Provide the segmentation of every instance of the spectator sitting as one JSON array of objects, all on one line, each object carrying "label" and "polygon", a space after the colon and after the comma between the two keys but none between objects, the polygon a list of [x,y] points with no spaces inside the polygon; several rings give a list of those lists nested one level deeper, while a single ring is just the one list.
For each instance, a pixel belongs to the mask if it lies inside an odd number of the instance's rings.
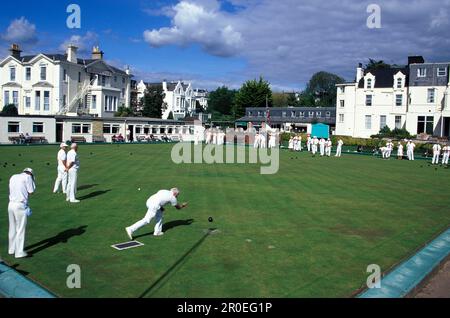
[{"label": "spectator sitting", "polygon": [[25,135],[25,143],[31,143],[31,139],[32,139],[30,135],[27,133]]},{"label": "spectator sitting", "polygon": [[23,133],[20,133],[19,136],[19,142],[20,144],[24,144],[26,139]]},{"label": "spectator sitting", "polygon": [[118,138],[117,136],[117,141],[120,142],[124,142],[125,141],[123,136],[121,135],[123,134],[119,134]]},{"label": "spectator sitting", "polygon": [[114,135],[112,137],[112,142],[115,143],[117,142],[117,137],[118,136]]},{"label": "spectator sitting", "polygon": [[145,137],[145,140],[148,142],[150,142],[151,138],[148,133],[147,133]]}]

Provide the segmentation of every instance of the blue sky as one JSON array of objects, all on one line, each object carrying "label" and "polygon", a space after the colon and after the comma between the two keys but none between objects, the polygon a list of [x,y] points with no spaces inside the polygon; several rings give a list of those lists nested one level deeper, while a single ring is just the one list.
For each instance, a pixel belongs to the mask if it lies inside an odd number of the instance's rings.
[{"label": "blue sky", "polygon": [[[213,89],[220,85],[239,87],[243,81],[262,75],[269,80],[275,90],[301,90],[313,73],[322,70],[333,72],[349,80],[353,78],[357,64],[371,58],[382,59],[388,62],[403,64],[411,53],[424,55],[427,61],[450,61],[450,40],[448,36],[450,11],[450,0],[410,0],[407,7],[402,0],[380,0],[382,29],[369,29],[365,23],[369,15],[365,9],[375,1],[341,0],[318,1],[314,0],[175,0],[171,1],[155,0],[117,0],[103,1],[97,0],[43,1],[22,1],[19,8],[13,1],[3,2],[0,14],[0,55],[7,55],[7,48],[11,42],[18,42],[24,50],[24,54],[40,52],[60,52],[68,42],[75,42],[80,48],[80,54],[87,56],[93,45],[99,45],[105,53],[105,59],[116,66],[130,65],[136,78],[149,81],[178,80],[192,81],[196,87]],[[67,28],[66,21],[68,15],[65,8],[72,3],[80,4],[82,28],[73,30]]]}]

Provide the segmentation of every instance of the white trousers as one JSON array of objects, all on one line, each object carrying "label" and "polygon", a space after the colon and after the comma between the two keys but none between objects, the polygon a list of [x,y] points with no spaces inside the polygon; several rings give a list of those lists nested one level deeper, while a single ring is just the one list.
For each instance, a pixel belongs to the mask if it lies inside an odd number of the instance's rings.
[{"label": "white trousers", "polygon": [[10,202],[8,207],[9,221],[9,254],[18,257],[22,256],[24,254],[25,232],[26,231],[27,219],[26,213],[27,207],[25,204],[21,203]]},{"label": "white trousers", "polygon": [[432,164],[439,164],[439,162],[440,152],[435,152],[434,151],[433,156]]},{"label": "white trousers", "polygon": [[151,222],[153,218],[155,218],[156,224],[154,230],[154,235],[156,235],[160,233],[162,233],[163,219],[163,212],[159,209],[153,207],[149,207],[147,212],[144,218],[131,226],[129,228],[133,234],[134,232],[147,225]]},{"label": "white trousers", "polygon": [[448,152],[444,152],[442,162],[443,165],[448,165],[449,160],[449,156],[450,157]]},{"label": "white trousers", "polygon": [[308,152],[311,152],[311,144],[309,143],[307,143],[307,148]]},{"label": "white trousers", "polygon": [[58,192],[61,185],[62,185],[62,189],[64,194],[66,194],[67,182],[67,172],[66,172],[64,167],[62,166],[58,166],[57,171],[58,174],[55,183],[53,192]]},{"label": "white trousers", "polygon": [[312,152],[314,156],[317,152],[317,145],[312,145]]},{"label": "white trousers", "polygon": [[386,153],[386,159],[389,159],[391,156],[392,150],[387,150]]},{"label": "white trousers", "polygon": [[325,146],[320,146],[320,155],[323,156],[325,155]]},{"label": "white trousers", "polygon": [[342,147],[339,147],[338,145],[336,152],[336,157],[341,157],[342,151]]},{"label": "white trousers", "polygon": [[326,150],[326,154],[329,158],[331,155],[331,147],[327,147]]},{"label": "white trousers", "polygon": [[74,201],[76,200],[77,185],[77,181],[78,169],[75,169],[73,168],[68,171],[68,182],[66,192],[67,190],[67,200]]}]

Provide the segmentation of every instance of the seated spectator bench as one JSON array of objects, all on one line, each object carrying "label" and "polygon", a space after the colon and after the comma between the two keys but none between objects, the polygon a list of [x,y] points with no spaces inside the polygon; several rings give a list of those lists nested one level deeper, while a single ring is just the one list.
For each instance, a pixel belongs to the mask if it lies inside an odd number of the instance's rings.
[{"label": "seated spectator bench", "polygon": [[71,141],[73,143],[86,143],[86,138],[82,136],[72,136]]}]

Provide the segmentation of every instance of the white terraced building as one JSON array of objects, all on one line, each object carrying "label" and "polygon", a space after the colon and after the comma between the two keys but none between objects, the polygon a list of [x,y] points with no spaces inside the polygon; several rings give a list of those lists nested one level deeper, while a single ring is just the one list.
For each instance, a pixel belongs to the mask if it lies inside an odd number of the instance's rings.
[{"label": "white terraced building", "polygon": [[194,115],[195,114],[197,100],[205,111],[208,106],[207,91],[198,89],[193,90],[191,83],[183,83],[182,81],[172,82],[168,82],[165,80],[161,83],[145,83],[144,81],[140,81],[137,86],[137,97],[139,102],[142,99],[147,91],[160,87],[165,95],[164,102],[162,106],[162,118],[167,120],[171,112],[175,119],[180,119]]},{"label": "white terraced building", "polygon": [[349,83],[337,85],[337,111],[336,134],[346,136],[366,138],[379,133],[381,129],[387,126],[391,129],[404,128],[413,135],[418,135],[422,134],[439,137],[450,137],[450,102],[449,98],[450,88],[449,71],[450,63],[425,63],[423,57],[414,56],[408,58],[408,65],[404,67],[394,67],[372,71],[364,70],[361,65],[357,68],[356,81]]},{"label": "white terraced building", "polygon": [[106,63],[103,59],[104,54],[98,47],[94,47],[91,59],[82,59],[77,57],[77,48],[73,46],[68,46],[66,54],[40,54],[28,56],[22,56],[18,45],[12,45],[9,56],[0,61],[0,111],[5,105],[14,104],[18,109],[19,115],[37,115],[41,116],[64,115],[70,116],[87,115],[98,117],[113,117],[120,106],[130,107],[130,81],[132,76],[128,70],[121,70]]}]

